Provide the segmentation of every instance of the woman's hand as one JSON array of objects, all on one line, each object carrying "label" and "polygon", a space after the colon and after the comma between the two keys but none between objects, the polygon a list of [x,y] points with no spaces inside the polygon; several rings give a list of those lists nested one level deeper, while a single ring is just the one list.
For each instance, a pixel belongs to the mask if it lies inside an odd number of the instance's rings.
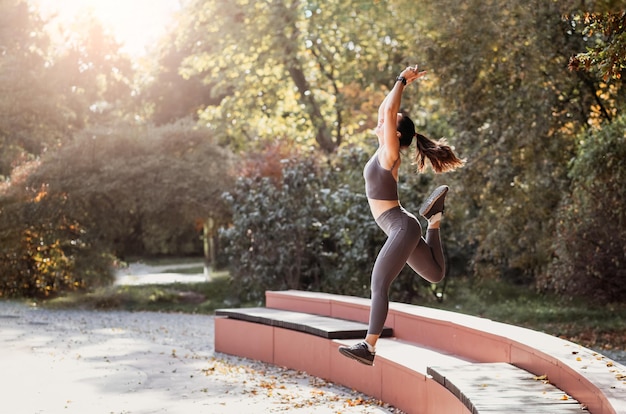
[{"label": "woman's hand", "polygon": [[416,80],[426,75],[427,71],[419,71],[418,66],[419,65],[414,65],[416,66],[410,66],[403,70],[400,76],[405,78],[406,80],[407,85]]}]

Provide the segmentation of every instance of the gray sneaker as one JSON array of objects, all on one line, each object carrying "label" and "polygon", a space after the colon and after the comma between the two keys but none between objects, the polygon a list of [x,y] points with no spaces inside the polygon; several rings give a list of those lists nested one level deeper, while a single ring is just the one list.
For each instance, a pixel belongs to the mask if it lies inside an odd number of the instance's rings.
[{"label": "gray sneaker", "polygon": [[430,219],[433,215],[444,211],[445,197],[449,189],[448,185],[443,185],[436,188],[424,202],[419,210],[419,214],[425,218]]},{"label": "gray sneaker", "polygon": [[355,360],[363,364],[371,366],[374,364],[375,353],[369,351],[368,345],[363,341],[359,343],[349,347],[345,346],[340,346],[338,349],[341,354],[345,356]]}]

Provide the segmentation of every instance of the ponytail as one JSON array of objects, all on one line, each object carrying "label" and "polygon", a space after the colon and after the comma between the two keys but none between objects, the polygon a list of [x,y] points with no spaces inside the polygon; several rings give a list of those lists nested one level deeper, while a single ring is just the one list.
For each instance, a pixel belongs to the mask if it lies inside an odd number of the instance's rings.
[{"label": "ponytail", "polygon": [[416,138],[416,151],[415,162],[418,172],[423,172],[426,168],[426,161],[428,161],[435,173],[441,173],[451,171],[465,164],[465,159],[459,159],[454,153],[451,147],[447,145],[445,139],[434,141],[416,132],[414,123],[405,112],[398,122],[397,129],[400,134],[400,147],[409,147],[414,137]]},{"label": "ponytail", "polygon": [[465,159],[459,159],[454,153],[451,147],[447,143],[445,139],[434,141],[416,132],[416,151],[415,162],[418,172],[423,172],[426,168],[426,160],[430,163],[431,167],[435,173],[441,173],[451,171],[464,165]]}]

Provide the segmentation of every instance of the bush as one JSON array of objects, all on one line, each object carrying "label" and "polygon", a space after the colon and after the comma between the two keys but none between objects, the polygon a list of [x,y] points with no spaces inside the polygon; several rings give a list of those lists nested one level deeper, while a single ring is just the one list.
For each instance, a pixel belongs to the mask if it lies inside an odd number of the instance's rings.
[{"label": "bush", "polygon": [[[65,215],[45,200],[38,200],[15,202],[5,198],[2,202],[0,218],[0,297],[24,297],[39,298],[53,296],[66,291],[72,291],[109,284],[114,279],[110,269],[111,257],[94,240],[90,240],[81,225]],[[16,223],[24,224],[16,227]]]},{"label": "bush", "polygon": [[224,196],[232,208],[233,226],[222,232],[225,249],[231,268],[231,275],[243,301],[263,301],[265,289],[279,289],[300,288],[304,286],[319,285],[319,266],[313,261],[320,249],[319,226],[317,213],[320,203],[315,163],[309,160],[285,160],[281,178],[269,177],[241,177],[233,190]]},{"label": "bush", "polygon": [[[248,175],[240,178],[234,189],[225,195],[232,208],[233,222],[231,227],[222,231],[223,245],[230,264],[233,284],[239,292],[240,300],[262,302],[265,290],[297,289],[321,291],[369,298],[371,268],[386,237],[372,219],[363,187],[362,169],[369,156],[361,149],[345,148],[324,163],[310,154],[276,152],[273,148],[266,152],[266,161],[258,163],[258,168],[243,167]],[[407,266],[392,286],[391,299],[409,302],[417,299],[420,288],[428,285]],[[402,182],[404,193],[409,194],[415,183]],[[414,176],[419,180],[427,180],[422,176]],[[419,186],[427,191],[429,186]],[[417,200],[423,196],[416,193]],[[413,209],[417,208],[406,202]]]},{"label": "bush", "polygon": [[231,154],[214,144],[205,133],[182,122],[158,128],[121,124],[87,130],[77,133],[73,142],[49,151],[40,160],[15,168],[10,181],[0,183],[0,296],[47,296],[70,290],[95,288],[112,282],[110,266],[113,257],[199,254],[203,246],[199,237],[201,226],[210,214],[217,224],[229,220],[228,212],[220,195],[230,184]]},{"label": "bush", "polygon": [[626,163],[626,139],[624,135],[626,128],[626,117],[623,116],[601,129],[591,130],[581,137],[581,143],[577,156],[571,164],[570,175],[572,181],[570,198],[565,197],[562,206],[558,212],[557,233],[555,240],[555,258],[547,273],[539,281],[539,287],[560,292],[571,298],[585,296],[598,302],[609,301],[622,301],[626,292],[626,249],[624,243],[626,239]]}]

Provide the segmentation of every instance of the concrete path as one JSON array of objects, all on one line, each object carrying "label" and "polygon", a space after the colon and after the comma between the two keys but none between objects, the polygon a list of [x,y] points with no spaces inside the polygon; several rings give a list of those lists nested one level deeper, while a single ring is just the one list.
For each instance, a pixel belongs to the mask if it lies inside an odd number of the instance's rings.
[{"label": "concrete path", "polygon": [[241,413],[394,413],[392,408],[382,406],[362,395],[302,373],[215,353],[213,349],[213,316],[152,313],[69,311],[44,310],[13,302],[0,302],[0,412],[14,414],[59,413],[121,414],[158,413],[204,414]]},{"label": "concrete path", "polygon": [[193,274],[182,274],[173,271],[186,269],[203,268],[203,262],[197,262],[193,263],[165,265],[154,266],[141,263],[132,263],[127,266],[116,271],[115,280],[115,285],[133,285],[156,284],[187,283],[199,283],[206,282],[211,280],[211,268],[206,268],[201,272]]}]

